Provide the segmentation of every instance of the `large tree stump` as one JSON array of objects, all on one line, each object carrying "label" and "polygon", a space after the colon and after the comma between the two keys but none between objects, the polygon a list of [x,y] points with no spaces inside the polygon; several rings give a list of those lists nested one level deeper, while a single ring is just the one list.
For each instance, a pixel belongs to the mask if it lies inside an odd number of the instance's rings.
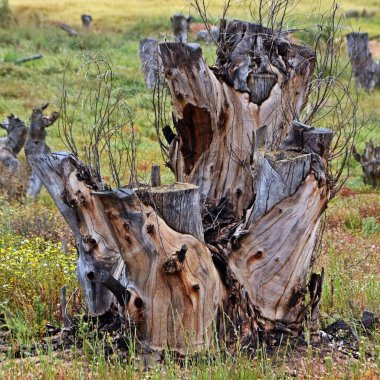
[{"label": "large tree stump", "polygon": [[178,135],[172,142],[170,148],[171,166],[178,181],[190,182],[198,186],[203,200],[203,217],[206,242],[223,250],[229,268],[249,295],[261,327],[268,331],[279,328],[298,333],[305,318],[304,296],[307,291],[307,276],[319,219],[329,199],[329,190],[325,174],[332,131],[320,130],[294,123],[307,100],[307,94],[315,59],[314,54],[310,49],[293,44],[259,25],[234,20],[227,26],[225,38],[217,52],[218,59],[215,66],[208,68],[198,45],[161,44],[160,49],[166,77],[172,96],[174,122]]},{"label": "large tree stump", "polygon": [[145,38],[140,41],[139,50],[139,55],[141,62],[142,66],[142,70],[145,82],[147,87],[151,89],[155,87],[156,83],[159,79],[159,73],[161,65],[161,61],[158,49],[158,43],[156,39],[152,38]]},{"label": "large tree stump", "polygon": [[93,20],[91,15],[86,14],[82,14],[81,16],[82,24],[82,28],[87,31],[90,30],[91,24]]},{"label": "large tree stump", "polygon": [[188,32],[190,28],[190,24],[193,19],[191,16],[186,17],[182,14],[177,13],[179,14],[174,14],[171,18],[173,33],[175,41],[180,43],[187,44],[188,36]]},{"label": "large tree stump", "polygon": [[368,39],[368,33],[352,32],[346,36],[348,52],[356,82],[357,87],[363,87],[367,91],[369,91],[379,84],[380,78],[380,63],[376,63],[373,59],[369,48]]},{"label": "large tree stump", "polygon": [[354,157],[361,165],[364,175],[364,181],[365,183],[374,187],[380,187],[380,146],[375,147],[371,140],[365,143],[365,148],[363,154],[358,153],[355,148],[353,153]]},{"label": "large tree stump", "polygon": [[5,129],[7,133],[6,137],[0,139],[0,190],[5,192],[12,197],[16,197],[22,194],[24,186],[24,172],[20,163],[17,157],[25,143],[27,135],[27,129],[24,122],[12,114],[5,119],[0,125],[0,128]]},{"label": "large tree stump", "polygon": [[[99,191],[97,185],[93,183],[86,168],[75,157],[68,155],[55,154],[33,156],[31,160],[33,169],[38,173],[74,232],[79,253],[78,276],[85,293],[87,303],[91,311],[97,314],[106,311],[112,300],[112,295],[97,278],[100,268],[127,287],[128,295],[125,310],[138,326],[139,338],[151,348],[161,350],[165,345],[183,352],[187,344],[201,347],[206,336],[211,339],[212,327],[221,296],[221,284],[212,260],[210,253],[203,243],[189,235],[179,233],[171,229],[152,207],[144,205],[132,190],[122,189],[111,191]],[[51,172],[50,177],[42,174]]]},{"label": "large tree stump", "polygon": [[178,135],[163,131],[170,142],[170,165],[179,183],[173,186],[147,187],[135,190],[123,188],[111,190],[90,175],[92,171],[71,154],[34,154],[27,158],[52,196],[74,233],[79,253],[78,274],[89,310],[96,314],[103,312],[114,302],[118,303],[120,312],[128,315],[135,324],[139,338],[144,347],[160,351],[167,348],[182,352],[210,347],[212,331],[228,347],[233,348],[237,340],[244,348],[257,344],[259,328],[269,335],[273,332],[301,333],[309,310],[315,329],[323,275],[313,274],[309,283],[310,266],[320,218],[328,202],[331,183],[328,173],[329,149],[333,133],[325,129],[315,129],[297,121],[301,108],[305,105],[316,56],[309,48],[293,44],[284,37],[262,26],[234,20],[228,24],[219,45],[217,63],[211,69],[207,66],[199,46],[180,43],[166,43],[159,46],[163,65],[173,104],[173,120]]},{"label": "large tree stump", "polygon": [[[53,124],[58,119],[58,113],[54,112],[49,116],[44,115],[43,112],[49,105],[45,104],[33,110],[30,120],[30,124],[24,149],[27,157],[34,154],[49,154],[51,151],[45,140],[47,133],[45,129]],[[31,170],[29,177],[26,195],[32,198],[36,198],[40,192],[42,185],[40,178]]]}]

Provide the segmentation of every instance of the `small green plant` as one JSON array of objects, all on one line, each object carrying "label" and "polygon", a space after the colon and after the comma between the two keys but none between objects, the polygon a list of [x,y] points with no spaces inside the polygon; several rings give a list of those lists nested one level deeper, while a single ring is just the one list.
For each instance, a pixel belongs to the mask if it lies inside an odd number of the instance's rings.
[{"label": "small green plant", "polygon": [[380,231],[380,223],[378,222],[377,221],[375,217],[367,217],[369,218],[365,218],[362,222],[361,230],[361,234],[365,237],[368,237],[376,233],[379,233]]},{"label": "small green plant", "polygon": [[359,214],[358,214],[354,212],[350,212],[348,216],[346,217],[345,222],[345,227],[349,230],[353,231],[360,230],[362,226],[362,220]]}]

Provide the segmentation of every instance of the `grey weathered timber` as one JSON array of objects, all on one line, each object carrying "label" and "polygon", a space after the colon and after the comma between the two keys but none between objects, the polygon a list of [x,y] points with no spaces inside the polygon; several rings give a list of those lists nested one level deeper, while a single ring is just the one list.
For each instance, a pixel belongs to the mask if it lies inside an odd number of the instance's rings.
[{"label": "grey weathered timber", "polygon": [[159,80],[159,76],[161,64],[161,60],[158,49],[158,43],[156,39],[152,38],[145,38],[140,41],[139,50],[139,55],[141,62],[142,66],[142,70],[145,82],[147,87],[151,89],[155,87],[156,82]]},{"label": "grey weathered timber", "polygon": [[[329,188],[325,176],[332,132],[301,126],[296,122],[296,132],[293,125],[306,101],[307,93],[314,66],[315,54],[310,49],[290,43],[284,34],[276,34],[260,25],[235,20],[222,27],[224,31],[218,47],[216,64],[211,69],[205,64],[200,47],[194,44],[161,44],[160,49],[167,82],[172,95],[174,124],[177,133],[170,145],[170,165],[178,181],[189,182],[198,186],[201,194],[205,240],[212,248],[217,265],[230,271],[240,287],[246,290],[259,324],[265,331],[278,330],[296,333],[301,330],[306,315],[303,302],[307,289],[307,276],[320,217],[329,200]],[[222,278],[227,275],[221,269]]]},{"label": "grey weathered timber", "polygon": [[15,61],[13,62],[17,65],[19,65],[30,61],[37,60],[43,58],[43,55],[41,54],[35,54],[28,57],[22,58]]},{"label": "grey weathered timber", "polygon": [[203,41],[207,43],[218,41],[219,37],[219,28],[215,26],[212,26],[208,29],[210,30],[205,29],[198,31],[197,36],[197,40],[199,41]]},{"label": "grey weathered timber", "polygon": [[61,29],[68,33],[69,36],[73,37],[78,35],[78,34],[77,30],[71,27],[67,24],[63,23],[57,23],[57,26]]},{"label": "grey weathered timber", "polygon": [[368,45],[368,33],[352,32],[346,36],[348,52],[356,82],[357,87],[362,87],[367,91],[369,91],[379,84],[380,76],[380,63],[374,61]]},{"label": "grey weathered timber", "polygon": [[374,187],[380,187],[380,146],[375,146],[371,140],[366,142],[363,154],[358,153],[355,148],[353,153],[354,157],[361,165],[363,171],[365,183]]},{"label": "grey weathered timber", "polygon": [[181,42],[179,43],[187,44],[188,38],[188,33],[192,19],[191,15],[187,17],[182,14],[179,13],[172,15],[171,20],[174,38],[176,42]]},{"label": "grey weathered timber", "polygon": [[[51,152],[50,148],[46,143],[46,137],[47,133],[45,129],[53,124],[57,119],[59,115],[57,111],[48,116],[43,114],[44,110],[48,107],[48,103],[33,110],[30,120],[30,124],[24,149],[27,158],[34,154],[47,154]],[[26,195],[32,198],[36,198],[40,192],[42,185],[40,178],[32,171],[30,172]]]},{"label": "grey weathered timber", "polygon": [[[106,242],[103,235],[104,231],[103,221],[100,217],[102,211],[97,200],[90,199],[92,191],[98,190],[95,183],[88,183],[90,176],[86,167],[77,159],[73,156],[64,152],[50,154],[44,153],[29,154],[28,161],[33,170],[39,177],[56,204],[72,231],[74,235],[79,256],[77,267],[77,276],[83,290],[89,312],[95,314],[101,314],[108,310],[114,298],[112,293],[99,281],[95,281],[91,276],[99,267],[105,270],[117,280],[121,279],[124,266],[116,243],[112,238],[112,233],[108,230],[109,237]],[[95,205],[93,209],[87,209],[87,199]]]},{"label": "grey weathered timber", "polygon": [[7,133],[7,137],[0,138],[0,191],[4,191],[11,196],[19,196],[23,190],[23,184],[24,180],[22,167],[17,157],[25,143],[27,134],[27,129],[24,122],[12,114],[5,119],[0,125],[0,128],[5,129]]},{"label": "grey weathered timber", "polygon": [[169,226],[178,232],[191,235],[201,241],[204,241],[202,221],[201,216],[199,192],[197,186],[184,183],[177,183],[172,185],[167,185],[139,190],[137,193],[147,204],[153,207],[156,211]]},{"label": "grey weathered timber", "polygon": [[85,30],[90,30],[91,24],[91,23],[93,20],[91,15],[86,14],[82,14],[81,16],[82,24],[82,28]]},{"label": "grey weathered timber", "polygon": [[152,187],[156,187],[161,186],[161,182],[160,167],[159,165],[154,165],[152,166],[151,177],[151,185]]}]

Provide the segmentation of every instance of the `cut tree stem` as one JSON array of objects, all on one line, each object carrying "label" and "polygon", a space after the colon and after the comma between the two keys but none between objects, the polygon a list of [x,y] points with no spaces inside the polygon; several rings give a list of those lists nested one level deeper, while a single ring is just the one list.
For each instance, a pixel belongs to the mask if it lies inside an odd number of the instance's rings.
[{"label": "cut tree stem", "polygon": [[[168,348],[182,353],[209,347],[214,333],[227,348],[254,347],[258,340],[259,327],[267,334],[280,331],[298,335],[305,326],[307,312],[311,311],[315,330],[322,279],[315,274],[307,281],[320,218],[329,200],[331,183],[328,173],[329,150],[332,137],[332,131],[316,129],[298,122],[300,111],[306,103],[316,55],[309,48],[293,44],[282,35],[256,24],[235,20],[223,26],[215,66],[209,69],[198,45],[186,45],[182,42],[160,44],[159,48],[166,79],[172,99],[175,133],[165,126],[164,134],[170,144],[170,165],[177,179],[176,185],[100,191],[90,169],[72,155],[37,153],[27,158],[43,182],[74,233],[79,256],[77,273],[90,311],[96,314],[102,313],[118,300],[120,311],[134,321],[142,347],[159,351]],[[95,280],[98,270],[113,284]],[[306,305],[306,295],[310,291],[310,303]]]}]

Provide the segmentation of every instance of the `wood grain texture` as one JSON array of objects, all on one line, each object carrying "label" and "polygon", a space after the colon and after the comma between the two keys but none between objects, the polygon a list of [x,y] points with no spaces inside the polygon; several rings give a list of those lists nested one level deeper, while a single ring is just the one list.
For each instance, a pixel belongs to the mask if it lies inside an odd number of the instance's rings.
[{"label": "wood grain texture", "polygon": [[[223,61],[221,51],[215,67],[210,69],[203,58],[199,45],[159,44],[166,78],[172,95],[174,122],[179,136],[171,142],[170,153],[171,166],[178,181],[192,183],[198,186],[206,204],[216,205],[225,200],[232,208],[237,218],[241,217],[252,201],[254,190],[254,186],[250,168],[257,130],[266,125],[265,148],[270,150],[276,149],[289,130],[288,126],[297,115],[306,101],[308,86],[313,68],[314,56],[310,50],[287,43],[286,48],[279,49],[276,39],[264,28],[251,24],[234,21],[227,27],[227,35],[233,35],[232,31],[235,25],[245,29],[227,44],[228,59]],[[265,34],[268,41],[273,41],[276,50],[270,51],[261,43],[256,42]],[[254,67],[253,63],[258,56],[264,62],[259,70]],[[262,78],[270,78],[271,86],[261,84]],[[260,97],[260,104],[255,104],[251,100],[256,96]],[[273,61],[278,60],[277,64],[272,64],[268,59],[269,54]],[[250,55],[255,50],[256,58]]]},{"label": "wood grain texture", "polygon": [[34,172],[38,175],[74,234],[78,253],[77,276],[82,288],[89,312],[95,314],[101,314],[108,310],[113,300],[113,295],[101,283],[92,281],[90,273],[94,273],[98,267],[108,271],[114,278],[121,280],[125,266],[118,249],[118,245],[108,224],[105,219],[104,210],[100,201],[91,194],[98,189],[96,184],[92,181],[88,169],[77,159],[72,155],[63,152],[50,154],[34,154],[27,157]]},{"label": "wood grain texture", "polygon": [[193,18],[190,16],[186,17],[186,16],[180,13],[175,13],[171,18],[172,27],[174,39],[175,41],[183,44],[187,44],[188,38],[188,33],[190,26],[190,24]]},{"label": "wood grain texture", "polygon": [[133,191],[117,190],[95,194],[102,203],[109,222],[113,229],[115,236],[119,236],[119,250],[126,266],[126,286],[132,295],[127,311],[138,325],[140,339],[154,349],[161,349],[166,346],[181,352],[186,348],[201,349],[209,344],[212,333],[212,327],[222,295],[221,284],[209,251],[204,244],[190,235],[180,234],[169,227],[150,206],[143,205]]},{"label": "wood grain texture", "polygon": [[178,232],[185,234],[189,234],[201,241],[204,241],[203,228],[201,216],[200,199],[198,187],[194,185],[182,183],[175,183],[175,184],[137,190],[137,194],[144,203],[153,207],[159,216],[172,228]]},{"label": "wood grain texture", "polygon": [[[197,44],[169,43],[160,44],[159,48],[166,79],[172,99],[175,134],[168,125],[162,131],[169,144],[170,166],[176,176],[177,184],[158,186],[159,180],[152,180],[153,187],[109,189],[99,185],[87,167],[71,154],[31,154],[29,160],[52,196],[74,233],[79,252],[78,275],[89,309],[95,313],[102,313],[114,302],[118,303],[120,311],[133,322],[143,349],[160,351],[168,348],[182,353],[209,348],[213,333],[231,352],[243,346],[247,349],[256,347],[259,337],[259,327],[266,334],[281,331],[296,335],[302,331],[307,312],[311,311],[313,332],[316,330],[323,275],[311,274],[310,266],[320,218],[327,204],[330,194],[327,170],[332,131],[301,124],[297,118],[307,98],[315,57],[310,49],[292,44],[282,35],[258,25],[235,20],[221,28],[216,66],[208,67]],[[311,297],[309,305],[304,305],[307,292]]]},{"label": "wood grain texture", "polygon": [[258,308],[260,316],[264,319],[261,322],[266,330],[283,326],[289,329],[293,328],[297,331],[304,320],[304,296],[307,292],[306,285],[307,274],[314,245],[315,237],[320,217],[327,204],[328,196],[327,186],[318,187],[318,182],[311,173],[293,196],[288,197],[279,203],[249,228],[247,235],[241,239],[239,247],[231,253],[228,262],[233,272],[239,279],[249,294],[253,304]]}]

